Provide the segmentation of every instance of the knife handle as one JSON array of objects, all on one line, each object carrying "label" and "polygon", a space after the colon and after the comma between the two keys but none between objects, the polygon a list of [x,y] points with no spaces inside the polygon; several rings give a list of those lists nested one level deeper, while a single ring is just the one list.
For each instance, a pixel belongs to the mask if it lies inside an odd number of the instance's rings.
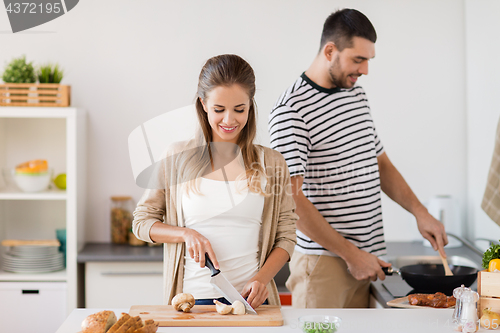
[{"label": "knife handle", "polygon": [[211,271],[211,277],[215,276],[220,273],[220,270],[216,269],[213,264],[211,260],[208,255],[208,253],[205,253],[205,266],[208,267]]}]

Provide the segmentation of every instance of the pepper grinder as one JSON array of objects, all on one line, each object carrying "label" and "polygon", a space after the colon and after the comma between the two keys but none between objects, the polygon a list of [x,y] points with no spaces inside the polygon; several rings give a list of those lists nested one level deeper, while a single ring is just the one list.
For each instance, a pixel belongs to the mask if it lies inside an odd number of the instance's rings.
[{"label": "pepper grinder", "polygon": [[460,330],[465,333],[475,333],[478,329],[478,321],[479,321],[477,313],[477,303],[479,299],[479,294],[474,291],[469,289],[462,292],[459,299],[461,304],[459,312],[458,330]]},{"label": "pepper grinder", "polygon": [[456,303],[452,319],[453,328],[458,331],[461,331],[460,319],[462,310],[462,306],[461,297],[464,292],[472,289],[465,287],[462,283],[461,287],[458,287],[453,290],[453,295],[456,299]]}]

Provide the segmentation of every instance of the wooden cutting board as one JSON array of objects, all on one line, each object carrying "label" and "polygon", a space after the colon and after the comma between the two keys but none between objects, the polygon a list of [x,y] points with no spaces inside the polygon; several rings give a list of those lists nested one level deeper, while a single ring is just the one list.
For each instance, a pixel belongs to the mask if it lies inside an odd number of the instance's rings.
[{"label": "wooden cutting board", "polygon": [[252,315],[248,314],[242,315],[221,315],[216,312],[215,305],[195,305],[189,313],[180,312],[175,310],[171,305],[135,305],[130,308],[129,314],[132,316],[140,316],[143,321],[150,319],[159,322],[159,326],[175,326],[179,327],[192,326],[283,326],[283,318],[279,306],[263,305],[256,309],[258,315]]}]

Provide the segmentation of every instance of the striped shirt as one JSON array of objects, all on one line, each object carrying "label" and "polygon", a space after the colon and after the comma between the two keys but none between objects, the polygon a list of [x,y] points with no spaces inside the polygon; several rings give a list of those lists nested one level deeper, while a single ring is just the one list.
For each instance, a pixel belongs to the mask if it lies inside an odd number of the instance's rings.
[{"label": "striped shirt", "polygon": [[[300,175],[304,177],[302,189],[304,194],[314,205],[332,227],[359,248],[375,255],[382,255],[386,253],[382,219],[380,184],[377,156],[383,153],[383,147],[375,129],[366,95],[362,87],[356,86],[350,89],[326,89],[316,84],[304,74],[280,96],[269,116],[269,130],[272,148],[279,151],[285,157],[291,177]],[[297,230],[297,240],[296,251],[307,254],[337,256]]]}]

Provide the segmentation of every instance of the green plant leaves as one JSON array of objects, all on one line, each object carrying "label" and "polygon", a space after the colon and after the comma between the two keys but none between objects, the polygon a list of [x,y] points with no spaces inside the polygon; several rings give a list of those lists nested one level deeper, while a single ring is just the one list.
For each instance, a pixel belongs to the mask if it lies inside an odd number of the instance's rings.
[{"label": "green plant leaves", "polygon": [[52,64],[48,64],[46,65],[40,66],[37,73],[38,79],[40,83],[60,83],[63,77],[63,72],[59,67],[57,64],[53,65]]},{"label": "green plant leaves", "polygon": [[7,66],[2,76],[2,80],[6,83],[32,83],[36,82],[35,71],[33,67],[32,62],[26,64],[26,57],[23,55],[22,57],[12,60]]},{"label": "green plant leaves", "polygon": [[60,83],[63,77],[63,71],[58,64],[48,64],[40,66],[35,72],[32,62],[28,63],[27,64],[25,54],[23,56],[12,60],[7,66],[2,76],[2,80],[6,83],[35,83],[37,80],[41,83]]}]

